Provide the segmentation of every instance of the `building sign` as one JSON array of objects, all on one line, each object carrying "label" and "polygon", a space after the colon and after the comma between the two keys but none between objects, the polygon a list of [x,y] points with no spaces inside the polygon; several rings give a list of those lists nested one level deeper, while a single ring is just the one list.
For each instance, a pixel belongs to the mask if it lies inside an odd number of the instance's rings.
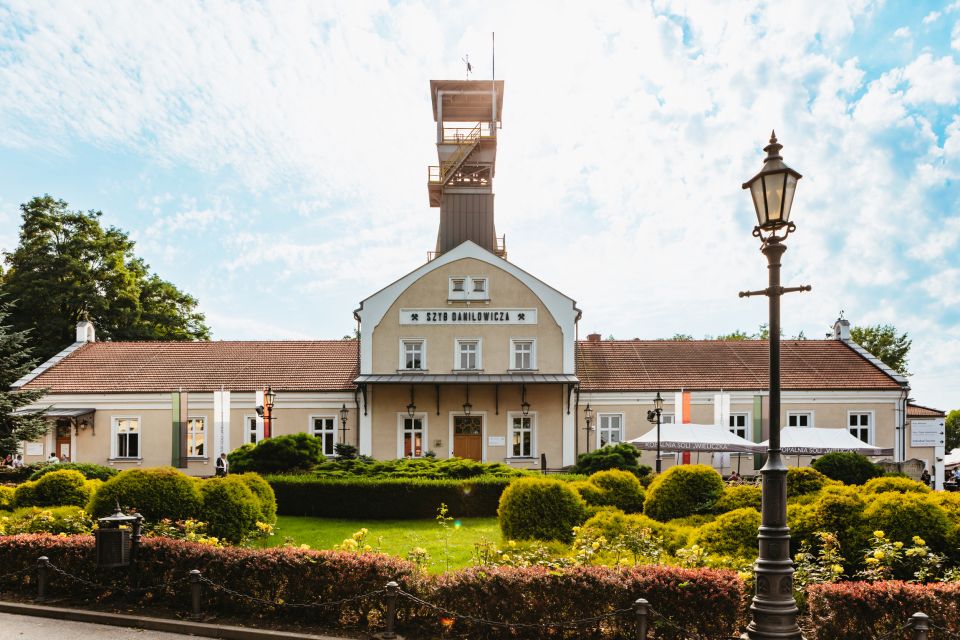
[{"label": "building sign", "polygon": [[488,446],[494,447],[495,446],[505,446],[505,436],[488,436]]},{"label": "building sign", "polygon": [[477,309],[461,308],[451,309],[400,309],[400,325],[537,325],[537,309]]},{"label": "building sign", "polygon": [[911,447],[945,447],[945,426],[943,420],[913,420],[911,423]]}]

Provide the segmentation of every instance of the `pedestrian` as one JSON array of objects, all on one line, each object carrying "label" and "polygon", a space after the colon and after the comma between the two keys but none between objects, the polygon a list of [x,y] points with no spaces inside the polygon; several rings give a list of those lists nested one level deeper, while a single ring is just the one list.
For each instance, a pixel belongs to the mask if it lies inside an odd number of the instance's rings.
[{"label": "pedestrian", "polygon": [[733,470],[730,475],[728,479],[729,482],[740,482],[742,479],[740,475],[738,474],[736,470]]},{"label": "pedestrian", "polygon": [[226,476],[228,473],[229,464],[226,453],[221,453],[220,457],[216,461],[216,465],[215,476]]},{"label": "pedestrian", "polygon": [[954,480],[959,486],[960,484],[960,466],[954,468],[953,473]]},{"label": "pedestrian", "polygon": [[59,462],[60,461],[58,457],[52,451],[46,461],[49,464],[55,464]]},{"label": "pedestrian", "polygon": [[929,486],[931,483],[931,475],[927,469],[928,468],[924,468],[922,474],[921,472],[920,481]]},{"label": "pedestrian", "polygon": [[17,454],[12,463],[13,468],[21,468],[25,465],[21,454]]}]

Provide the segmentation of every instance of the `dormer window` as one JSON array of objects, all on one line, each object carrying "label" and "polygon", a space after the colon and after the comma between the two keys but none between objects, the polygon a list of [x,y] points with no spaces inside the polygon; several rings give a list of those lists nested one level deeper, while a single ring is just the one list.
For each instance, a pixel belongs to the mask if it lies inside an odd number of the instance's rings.
[{"label": "dormer window", "polygon": [[463,278],[451,278],[451,290],[454,292],[463,292],[466,290],[464,289],[465,279]]},{"label": "dormer window", "polygon": [[473,288],[474,293],[486,293],[486,278],[472,278]]},{"label": "dormer window", "polygon": [[455,276],[449,278],[448,301],[489,301],[489,285],[488,278],[484,276]]}]

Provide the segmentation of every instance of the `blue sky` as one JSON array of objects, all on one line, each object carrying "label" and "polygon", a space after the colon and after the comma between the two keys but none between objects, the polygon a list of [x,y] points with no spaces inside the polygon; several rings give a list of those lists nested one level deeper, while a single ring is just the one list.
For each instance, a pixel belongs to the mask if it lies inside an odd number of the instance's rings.
[{"label": "blue sky", "polygon": [[507,83],[496,180],[498,233],[506,233],[509,259],[576,299],[584,314],[580,332],[651,339],[684,332],[699,337],[755,328],[766,319],[763,301],[737,299],[737,291],[765,285],[765,263],[750,232],[755,219],[740,184],[759,169],[770,128],[777,128],[786,162],[803,174],[793,212],[798,228],[783,262],[785,284],[813,284],[814,291],[784,300],[786,334],[821,338],[841,310],[855,324],[892,323],[915,340],[910,363],[915,400],[946,409],[960,407],[960,191],[960,2],[707,2],[658,0],[644,3],[522,2],[93,3],[0,2],[0,249],[15,247],[19,204],[45,192],[66,200],[75,208],[103,210],[105,221],[129,231],[155,272],[198,297],[216,338],[337,338],[353,330],[352,312],[359,300],[422,263],[435,241],[438,211],[428,206],[424,172],[435,160],[428,80],[463,77],[461,57],[469,53],[479,78],[490,77],[490,32],[497,32],[496,76]]}]

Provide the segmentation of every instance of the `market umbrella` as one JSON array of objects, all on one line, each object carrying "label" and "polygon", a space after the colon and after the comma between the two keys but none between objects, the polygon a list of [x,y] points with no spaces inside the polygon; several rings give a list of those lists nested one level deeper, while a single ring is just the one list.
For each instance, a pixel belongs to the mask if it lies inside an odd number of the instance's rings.
[{"label": "market umbrella", "polygon": [[[784,455],[821,455],[836,451],[852,451],[869,456],[888,456],[893,454],[893,448],[886,448],[876,447],[864,442],[851,434],[844,428],[785,427],[781,429],[781,450]],[[768,442],[764,441],[760,446],[765,450]]]},{"label": "market umbrella", "polygon": [[[763,453],[766,447],[753,443],[734,434],[727,428],[721,426],[685,423],[686,424],[662,424],[660,434],[660,448],[664,451]],[[643,450],[657,450],[657,429],[655,427],[643,435],[627,442]]]}]

